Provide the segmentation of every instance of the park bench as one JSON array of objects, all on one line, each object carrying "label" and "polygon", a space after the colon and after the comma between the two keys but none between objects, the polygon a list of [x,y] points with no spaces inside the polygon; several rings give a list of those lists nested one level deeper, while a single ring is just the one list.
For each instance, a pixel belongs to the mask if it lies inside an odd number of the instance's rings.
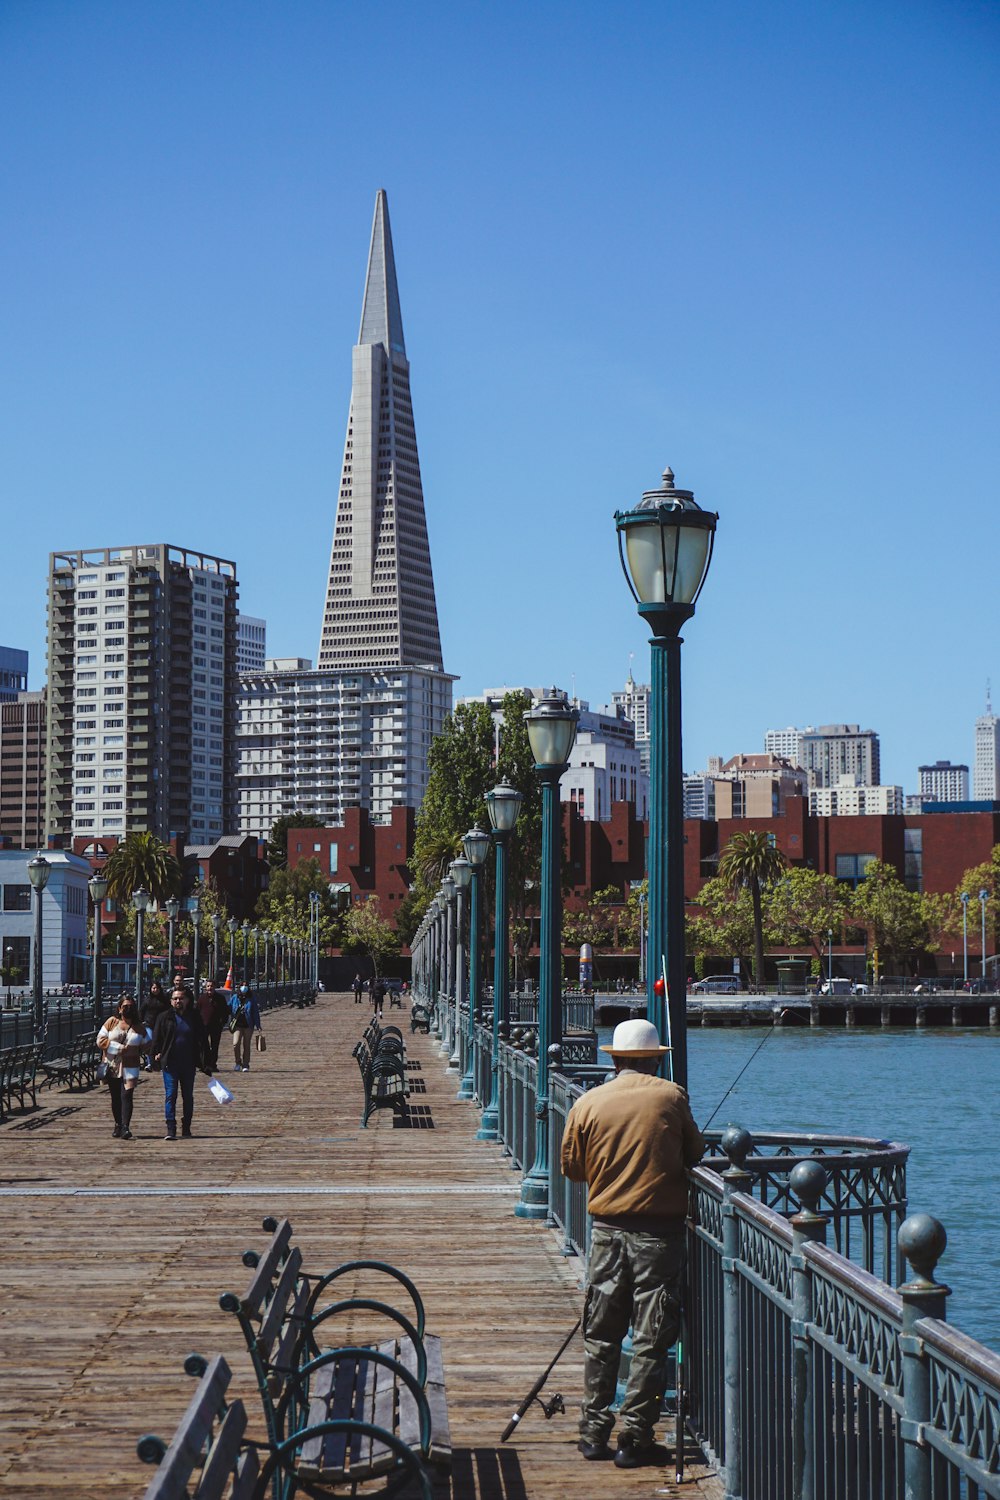
[{"label": "park bench", "polygon": [[409,1088],[406,1077],[405,1060],[401,1037],[397,1038],[390,1034],[396,1028],[388,1028],[389,1035],[380,1031],[378,1041],[372,1039],[370,1026],[364,1037],[356,1044],[352,1054],[358,1062],[364,1088],[364,1105],[361,1124],[364,1129],[373,1113],[382,1108],[391,1108],[395,1113],[405,1116],[408,1109]]},{"label": "park bench", "polygon": [[29,1043],[0,1052],[0,1120],[5,1119],[13,1109],[16,1098],[18,1107],[23,1110],[29,1107],[33,1109],[37,1107],[37,1073],[42,1064],[43,1049],[40,1044]]},{"label": "park bench", "polygon": [[96,1071],[101,1058],[96,1046],[96,1031],[79,1034],[71,1043],[65,1055],[47,1060],[41,1064],[46,1083],[50,1086],[65,1084],[69,1089],[90,1087],[96,1082]]},{"label": "park bench", "polygon": [[[237,1316],[253,1365],[270,1442],[297,1479],[326,1486],[336,1483],[359,1484],[410,1465],[404,1454],[414,1455],[418,1465],[450,1465],[451,1453],[440,1339],[426,1335],[423,1302],[409,1277],[384,1261],[350,1260],[322,1277],[305,1274],[300,1249],[292,1246],[290,1222],[267,1218],[263,1227],[274,1232],[263,1255],[251,1250],[242,1257],[254,1274],[243,1298],[227,1292],[220,1300],[221,1307]],[[407,1314],[382,1299],[357,1295],[329,1301],[334,1284],[346,1276],[387,1277],[405,1291],[412,1306]],[[321,1341],[332,1317],[347,1318],[352,1333],[348,1344],[323,1349]],[[358,1314],[375,1315],[390,1335],[359,1341],[355,1333]]]},{"label": "park bench", "polygon": [[431,1008],[426,1004],[415,999],[411,1002],[410,1015],[410,1029],[412,1034],[420,1030],[425,1034],[429,1034],[431,1023]]},{"label": "park bench", "polygon": [[260,1481],[260,1455],[255,1445],[246,1441],[247,1414],[242,1401],[225,1402],[231,1373],[223,1355],[218,1355],[207,1364],[200,1360],[204,1371],[196,1392],[169,1445],[154,1435],[146,1435],[137,1443],[137,1453],[142,1462],[158,1464],[157,1471],[145,1492],[144,1500],[233,1500],[254,1500],[266,1492]]}]

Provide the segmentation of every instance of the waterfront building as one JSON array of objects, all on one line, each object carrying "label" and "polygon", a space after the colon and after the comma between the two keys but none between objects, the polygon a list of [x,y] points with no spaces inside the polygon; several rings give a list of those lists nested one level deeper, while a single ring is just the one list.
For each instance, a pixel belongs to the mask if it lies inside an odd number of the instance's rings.
[{"label": "waterfront building", "polygon": [[975,748],[972,795],[974,800],[992,801],[1000,798],[1000,719],[993,714],[990,695],[988,690],[985,714],[977,718],[975,726]]},{"label": "waterfront building", "polygon": [[254,617],[237,612],[237,669],[239,673],[264,670],[266,657],[266,621],[258,617]]},{"label": "waterfront building", "polygon": [[922,802],[965,802],[969,800],[970,792],[969,766],[962,764],[957,765],[945,760],[939,760],[932,764],[918,767],[919,793]]},{"label": "waterfront building", "polygon": [[[88,881],[92,872],[89,861],[65,850],[47,849],[44,854],[51,867],[49,878],[42,892],[42,989],[56,988],[71,981],[75,967],[89,952],[88,929]],[[31,950],[33,941],[35,900],[28,873],[28,862],[35,857],[35,851],[0,849],[0,947],[6,964],[19,972],[18,985],[27,986],[31,983]]]},{"label": "waterfront building", "polygon": [[28,653],[15,648],[0,646],[0,703],[15,702],[19,694],[28,690]]},{"label": "waterfront building", "polygon": [[175,833],[208,843],[235,823],[236,615],[238,588],[234,563],[190,549],[161,544],[51,553],[48,599],[47,833],[64,844],[76,837],[122,836],[130,830],[150,830],[166,841]]},{"label": "waterfront building", "polygon": [[869,814],[902,814],[904,810],[903,788],[896,785],[868,785],[849,775],[841,775],[833,787],[813,788],[808,792],[810,812],[818,816],[859,816]]},{"label": "waterfront building", "polygon": [[648,777],[649,771],[650,747],[649,728],[650,684],[636,684],[630,669],[624,689],[611,695],[613,710],[633,722],[636,748],[639,752],[642,768]]},{"label": "waterfront building", "polygon": [[0,702],[0,838],[19,849],[37,848],[44,844],[46,712],[46,692],[20,692],[14,702]]}]

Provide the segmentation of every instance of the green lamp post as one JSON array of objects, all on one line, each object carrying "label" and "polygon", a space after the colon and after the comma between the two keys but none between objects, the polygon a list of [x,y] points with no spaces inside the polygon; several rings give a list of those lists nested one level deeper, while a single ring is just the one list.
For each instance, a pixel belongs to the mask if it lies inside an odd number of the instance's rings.
[{"label": "green lamp post", "polygon": [[471,867],[469,942],[469,977],[466,1038],[465,1071],[459,1087],[458,1098],[473,1099],[475,1091],[475,1026],[482,999],[482,970],[481,897],[482,871],[489,848],[489,835],[476,824],[462,839],[465,857]]},{"label": "green lamp post", "polygon": [[675,488],[672,469],[665,469],[661,489],[646,492],[633,510],[615,514],[622,567],[641,616],[651,630],[650,785],[648,880],[647,1014],[665,1040],[669,1013],[673,1080],[686,1087],[687,1075],[684,919],[683,798],[680,630],[691,617],[709,569],[718,515],[699,508],[692,492]]},{"label": "green lamp post", "polygon": [[141,887],[132,892],[132,903],[136,918],[136,952],[135,997],[137,1007],[141,1005],[144,975],[144,927],[145,915],[151,899],[150,893]]},{"label": "green lamp post", "polygon": [[95,1027],[101,1027],[101,922],[102,908],[107,892],[108,883],[102,872],[98,869],[87,883],[93,908],[94,926],[92,965],[92,1008]]},{"label": "green lamp post", "polygon": [[172,897],[166,901],[164,908],[168,918],[168,953],[167,972],[172,983],[174,972],[176,924],[180,909],[180,903],[178,899]]},{"label": "green lamp post", "polygon": [[477,1139],[497,1141],[499,1126],[499,1050],[501,1038],[506,1039],[509,1028],[509,971],[508,958],[509,936],[509,915],[507,901],[507,866],[508,844],[522,804],[522,794],[505,780],[488,793],[485,799],[492,827],[495,853],[494,991],[492,1029],[492,1047],[490,1099],[483,1113]]},{"label": "green lamp post", "polygon": [[43,995],[43,924],[42,905],[43,893],[51,873],[51,863],[39,852],[27,865],[28,877],[35,894],[34,933],[32,956],[32,978],[34,1025],[34,1039],[36,1043],[45,1043],[46,1017]]},{"label": "green lamp post", "polygon": [[462,1004],[468,1000],[468,974],[465,944],[465,898],[472,882],[472,865],[463,855],[449,862],[449,874],[455,890],[455,973],[453,1018],[454,1024],[448,1040],[449,1071],[460,1068],[459,1044]]}]

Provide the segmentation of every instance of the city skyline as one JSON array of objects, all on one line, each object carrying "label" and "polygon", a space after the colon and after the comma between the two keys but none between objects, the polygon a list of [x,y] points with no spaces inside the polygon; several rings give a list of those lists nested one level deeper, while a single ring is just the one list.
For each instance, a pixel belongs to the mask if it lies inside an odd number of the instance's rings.
[{"label": "city skyline", "polygon": [[[11,230],[0,250],[5,341],[1,491],[11,523],[3,637],[31,653],[31,688],[43,680],[45,563],[53,546],[96,546],[125,509],[168,519],[159,531],[237,560],[246,611],[268,620],[270,655],[313,657],[350,379],[341,353],[357,331],[357,253],[378,187],[389,190],[410,340],[421,352],[415,412],[444,658],[467,694],[493,682],[560,680],[594,703],[648,672],[645,639],[618,568],[612,513],[633,504],[667,464],[720,519],[715,559],[685,646],[685,764],[756,748],[769,724],[857,720],[880,731],[884,781],[913,787],[916,767],[944,755],[971,762],[973,726],[998,649],[990,547],[952,536],[955,576],[940,574],[942,498],[954,492],[971,541],[992,535],[997,389],[993,201],[981,191],[996,153],[1000,20],[974,5],[896,4],[851,17],[778,3],[733,25],[727,8],[638,4],[620,19],[610,53],[584,5],[567,25],[545,11],[521,18],[393,11],[391,27],[355,7],[326,12],[294,4],[246,29],[233,5],[149,14],[99,0],[82,17],[44,4],[4,15],[0,89],[10,149],[4,171]],[[377,49],[384,65],[379,111],[368,108],[371,83],[336,63]],[[450,80],[444,92],[423,81],[421,60],[432,57]],[[696,113],[662,108],[673,87],[702,102]]]}]

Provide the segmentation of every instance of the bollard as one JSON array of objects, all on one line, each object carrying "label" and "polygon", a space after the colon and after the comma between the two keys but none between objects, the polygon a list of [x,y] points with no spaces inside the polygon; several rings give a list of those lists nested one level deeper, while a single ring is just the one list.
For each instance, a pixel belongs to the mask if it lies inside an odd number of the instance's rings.
[{"label": "bollard", "polygon": [[792,1265],[792,1364],[791,1387],[792,1411],[792,1500],[811,1500],[813,1489],[813,1415],[810,1342],[807,1328],[812,1320],[812,1285],[802,1247],[808,1242],[825,1243],[828,1217],[816,1211],[818,1204],[828,1185],[828,1175],[817,1160],[800,1162],[790,1173],[789,1186],[803,1207],[790,1220],[793,1231]]},{"label": "bollard", "polygon": [[925,1316],[943,1320],[949,1288],[934,1281],[933,1273],[948,1241],[944,1226],[929,1214],[916,1214],[907,1218],[899,1230],[898,1245],[914,1272],[914,1278],[898,1289],[903,1305],[901,1338],[903,1401],[904,1415],[900,1425],[900,1435],[904,1444],[905,1500],[931,1500],[932,1488],[931,1450],[923,1439],[923,1426],[930,1418],[930,1378],[922,1340],[915,1331],[915,1324]]},{"label": "bollard", "polygon": [[952,1007],[951,1021],[952,1025],[957,1027],[962,1025],[962,1011],[961,1006],[956,1005]]},{"label": "bollard", "polygon": [[882,1028],[887,1028],[891,1026],[891,1008],[887,1005],[883,1005],[880,1010],[880,1018]]},{"label": "bollard", "polygon": [[725,1500],[740,1500],[742,1492],[740,1411],[742,1372],[741,1349],[741,1301],[740,1280],[737,1268],[739,1252],[739,1226],[732,1200],[735,1193],[749,1193],[752,1186],[752,1175],[745,1170],[745,1162],[753,1144],[751,1134],[740,1127],[731,1125],[722,1135],[721,1144],[732,1165],[723,1174],[722,1238],[724,1369],[724,1454]]},{"label": "bollard", "polygon": [[916,1015],[915,1024],[917,1028],[926,1028],[927,1024],[927,1014],[926,1007],[919,1006],[916,1011]]},{"label": "bollard", "polygon": [[989,1027],[996,1028],[1000,1023],[1000,1009],[996,1006],[989,1006]]}]

